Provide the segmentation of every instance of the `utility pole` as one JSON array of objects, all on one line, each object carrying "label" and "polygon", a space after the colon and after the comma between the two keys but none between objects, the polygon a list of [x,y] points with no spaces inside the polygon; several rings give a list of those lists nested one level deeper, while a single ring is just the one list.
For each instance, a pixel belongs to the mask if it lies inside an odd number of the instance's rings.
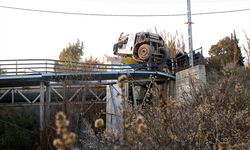
[{"label": "utility pole", "polygon": [[187,15],[188,23],[187,21],[188,27],[188,32],[189,48],[189,63],[192,67],[194,66],[193,59],[193,48],[192,33],[192,24],[193,22],[191,20],[191,5],[190,0],[187,0]]}]

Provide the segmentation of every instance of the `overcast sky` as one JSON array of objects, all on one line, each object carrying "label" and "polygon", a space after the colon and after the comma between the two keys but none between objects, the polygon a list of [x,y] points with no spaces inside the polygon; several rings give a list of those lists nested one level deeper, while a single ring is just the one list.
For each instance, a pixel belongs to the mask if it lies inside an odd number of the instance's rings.
[{"label": "overcast sky", "polygon": [[[78,39],[84,42],[84,57],[92,56],[102,58],[105,54],[112,55],[112,51],[113,45],[117,40],[121,32],[130,33],[135,33],[141,31],[153,30],[156,27],[158,31],[164,30],[173,34],[177,31],[178,33],[183,34],[186,46],[188,50],[186,16],[143,17],[122,17],[92,16],[67,14],[39,12],[10,9],[0,7],[0,59],[26,59],[30,58],[53,59],[58,59],[60,51],[70,43],[74,42]],[[39,10],[81,13],[107,14],[122,15],[126,14],[131,15],[156,15],[179,14],[186,13],[186,0],[126,0],[122,1],[118,0],[0,0],[0,5],[4,6]],[[192,15],[193,27],[193,39],[194,49],[202,46],[205,53],[206,54],[212,44],[216,44],[223,37],[228,36],[235,30],[240,41],[240,47],[245,42],[244,31],[250,36],[250,11],[244,11],[240,12],[203,15]],[[250,9],[250,0],[191,0],[192,13],[238,10],[241,9]]]}]

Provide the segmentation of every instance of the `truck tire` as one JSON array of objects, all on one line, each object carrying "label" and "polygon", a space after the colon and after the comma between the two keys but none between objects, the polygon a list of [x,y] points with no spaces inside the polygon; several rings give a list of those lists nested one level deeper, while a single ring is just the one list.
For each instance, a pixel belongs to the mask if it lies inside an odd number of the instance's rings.
[{"label": "truck tire", "polygon": [[141,60],[145,61],[151,58],[153,51],[153,47],[147,44],[142,44],[138,49],[138,58]]}]

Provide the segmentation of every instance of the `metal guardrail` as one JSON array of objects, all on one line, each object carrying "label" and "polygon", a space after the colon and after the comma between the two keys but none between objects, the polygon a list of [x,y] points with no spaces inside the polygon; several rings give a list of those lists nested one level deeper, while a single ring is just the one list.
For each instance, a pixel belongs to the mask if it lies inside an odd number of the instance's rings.
[{"label": "metal guardrail", "polygon": [[[187,53],[177,53],[176,57],[174,61],[175,61],[175,72],[177,72],[183,70],[184,70],[191,67],[191,65],[189,63],[189,54]],[[201,46],[200,48],[198,48],[194,50],[193,51],[193,61],[194,65],[204,64],[205,62],[205,60],[203,54],[203,50]]]},{"label": "metal guardrail", "polygon": [[[20,59],[4,60],[0,60],[0,76],[8,76],[31,75],[37,75],[53,73],[53,74],[62,73],[72,73],[93,72],[97,72],[120,71],[124,71],[133,69],[134,70],[140,70],[157,71],[166,69],[170,69],[171,74],[172,73],[189,68],[190,67],[189,62],[189,58],[188,54],[183,54],[177,55],[175,59],[168,62],[165,62],[161,64],[150,63],[130,64],[94,64],[78,62],[67,62],[58,60],[48,59]],[[194,50],[194,63],[195,65],[204,63],[204,58],[202,55],[202,48]],[[201,51],[197,53],[196,51]]]},{"label": "metal guardrail", "polygon": [[98,81],[100,82],[112,80],[116,80],[121,75],[126,75],[130,78],[134,80],[150,80],[149,76],[154,76],[159,80],[164,80],[165,78],[169,78],[175,81],[175,77],[172,73],[160,71],[156,71],[163,68],[160,67],[168,67],[164,64],[159,65],[150,63],[134,64],[94,64],[71,62],[64,62],[56,60],[42,59],[19,59],[17,60],[0,60],[0,78],[0,87],[15,87],[34,86],[38,86],[42,82],[47,82],[45,83],[54,82],[70,81],[79,82],[79,81],[84,82]]},{"label": "metal guardrail", "polygon": [[[56,74],[57,73],[78,72],[93,72],[114,71],[120,71],[133,69],[138,70],[145,70],[149,67],[160,67],[159,65],[155,64],[144,63],[140,64],[91,64],[87,63],[71,62],[66,62],[57,60],[47,59],[15,59],[11,60],[0,60],[0,76],[9,76],[26,75],[47,74],[52,73]],[[164,64],[161,65],[164,66]]]}]

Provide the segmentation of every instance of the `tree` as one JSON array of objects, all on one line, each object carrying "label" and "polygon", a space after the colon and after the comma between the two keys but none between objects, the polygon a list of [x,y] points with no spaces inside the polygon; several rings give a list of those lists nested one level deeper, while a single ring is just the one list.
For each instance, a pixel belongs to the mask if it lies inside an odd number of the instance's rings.
[{"label": "tree", "polygon": [[229,36],[227,36],[217,42],[217,44],[211,46],[211,47],[209,51],[209,55],[212,57],[220,57],[221,63],[224,65],[233,61],[234,42],[232,40]]},{"label": "tree", "polygon": [[80,62],[81,58],[83,54],[83,48],[84,50],[83,42],[80,42],[79,38],[76,42],[76,43],[71,44],[70,42],[69,45],[61,51],[60,55],[59,56],[60,61],[69,62]]},{"label": "tree", "polygon": [[84,71],[92,72],[95,71],[104,71],[108,68],[105,66],[100,64],[103,64],[103,62],[99,61],[98,58],[94,58],[93,56],[88,57],[90,58],[85,58],[84,63],[85,64],[87,64],[87,68],[86,66]]},{"label": "tree", "polygon": [[91,56],[89,59],[82,60],[84,45],[83,47],[83,42],[80,42],[79,38],[76,42],[76,43],[71,44],[71,43],[65,48],[62,50],[59,56],[60,62],[56,62],[54,68],[55,72],[70,72],[89,71],[97,71],[95,70],[99,68],[94,68],[97,67],[101,67],[99,66],[95,66],[92,64],[103,64],[98,59]]},{"label": "tree", "polygon": [[77,43],[69,43],[69,44],[65,49],[64,47],[60,53],[59,58],[60,62],[56,62],[54,68],[55,72],[64,72],[77,70],[77,68],[75,62],[77,62],[77,63],[81,61],[81,58],[83,54],[83,48],[84,50],[83,42],[80,42],[79,38],[76,42]]},{"label": "tree", "polygon": [[244,57],[242,55],[240,47],[238,45],[239,40],[237,39],[235,31],[234,32],[233,38],[234,46],[234,64],[236,64],[238,66],[244,66]]},{"label": "tree", "polygon": [[246,45],[243,45],[243,48],[247,56],[247,67],[250,67],[250,39],[246,33],[245,32],[246,41],[247,41]]},{"label": "tree", "polygon": [[84,63],[91,64],[102,64],[102,62],[97,59],[99,58],[95,58],[92,56],[89,57],[91,58],[85,58],[85,59]]},{"label": "tree", "polygon": [[231,63],[233,63],[239,66],[243,66],[244,64],[244,60],[243,62],[244,57],[242,57],[241,51],[239,46],[238,45],[238,38],[237,40],[236,35],[235,31],[232,35],[231,33],[231,37],[227,36],[217,42],[217,44],[211,46],[210,51],[209,49],[209,54],[211,57],[215,57],[216,56],[220,58],[222,64],[225,65]]}]

